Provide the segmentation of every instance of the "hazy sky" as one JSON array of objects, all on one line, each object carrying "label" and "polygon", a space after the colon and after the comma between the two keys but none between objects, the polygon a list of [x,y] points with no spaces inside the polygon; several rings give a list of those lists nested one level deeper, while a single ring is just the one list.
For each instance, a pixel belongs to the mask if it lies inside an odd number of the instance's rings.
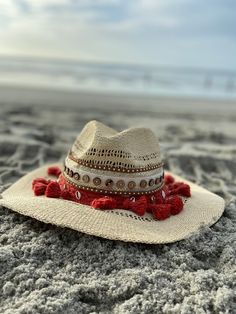
[{"label": "hazy sky", "polygon": [[60,57],[78,59],[123,62],[195,66],[236,69],[236,0],[116,0],[70,0],[0,0],[0,54]]}]

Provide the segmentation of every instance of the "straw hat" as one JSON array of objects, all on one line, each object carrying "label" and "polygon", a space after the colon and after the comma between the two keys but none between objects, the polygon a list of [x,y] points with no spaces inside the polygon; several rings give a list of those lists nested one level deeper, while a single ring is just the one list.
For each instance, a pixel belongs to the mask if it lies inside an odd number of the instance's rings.
[{"label": "straw hat", "polygon": [[151,130],[144,128],[131,128],[118,133],[114,130],[96,121],[91,121],[84,128],[77,138],[65,159],[64,164],[57,164],[41,167],[31,172],[19,180],[3,193],[0,204],[22,214],[39,220],[43,222],[71,228],[85,233],[109,239],[146,243],[165,243],[174,242],[188,237],[204,225],[212,225],[219,219],[223,212],[225,203],[223,199],[201,187],[171,173],[164,173],[158,140]]}]

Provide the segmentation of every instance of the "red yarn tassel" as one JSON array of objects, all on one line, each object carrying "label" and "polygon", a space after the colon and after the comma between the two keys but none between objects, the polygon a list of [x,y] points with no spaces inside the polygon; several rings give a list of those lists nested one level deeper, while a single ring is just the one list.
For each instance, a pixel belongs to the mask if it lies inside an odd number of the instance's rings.
[{"label": "red yarn tassel", "polygon": [[171,183],[168,187],[167,185],[168,189],[167,195],[177,195],[179,194],[183,196],[189,197],[191,196],[190,187],[189,185],[182,182],[177,182],[172,184]]},{"label": "red yarn tassel", "polygon": [[167,195],[176,195],[178,194],[186,197],[190,197],[191,196],[190,187],[188,184],[181,182],[175,182],[175,181],[174,177],[170,175],[166,175],[164,179],[166,185],[168,190]]},{"label": "red yarn tassel", "polygon": [[157,205],[154,205],[152,209],[152,213],[155,219],[156,218],[158,220],[164,220],[168,218],[169,216],[170,218],[171,212],[171,205],[169,204],[161,204]]},{"label": "red yarn tassel", "polygon": [[66,200],[74,201],[75,199],[75,197],[67,190],[63,190],[61,193],[61,198],[65,199]]},{"label": "red yarn tassel", "polygon": [[148,203],[147,205],[147,209],[145,210],[149,213],[152,213],[154,209],[155,211],[157,204]]},{"label": "red yarn tassel", "polygon": [[[158,204],[163,204],[164,202],[163,196],[159,193],[159,190],[158,192],[154,194],[154,197],[155,201],[151,203]],[[163,190],[164,192],[164,189]]]},{"label": "red yarn tassel", "polygon": [[122,209],[130,210],[131,209],[131,205],[132,201],[131,202],[130,198],[127,197],[123,202],[122,207],[121,205]]},{"label": "red yarn tassel", "polygon": [[91,206],[95,208],[96,209],[115,209],[116,207],[116,201],[115,199],[111,197],[106,197],[106,196],[101,198],[95,199],[93,200],[91,204]]},{"label": "red yarn tassel", "polygon": [[51,180],[47,180],[44,178],[37,178],[33,180],[32,183],[32,188],[34,188],[35,184],[41,183],[45,185],[47,185],[50,181]]},{"label": "red yarn tassel", "polygon": [[53,181],[49,183],[46,188],[45,194],[47,197],[54,198],[60,198],[61,192],[60,186],[58,182]]},{"label": "red yarn tassel", "polygon": [[166,199],[166,203],[171,205],[171,213],[172,215],[176,215],[180,213],[183,209],[184,204],[183,203],[182,198],[177,195],[173,195],[175,196],[171,196]]},{"label": "red yarn tassel", "polygon": [[61,169],[60,168],[56,166],[51,166],[53,167],[49,167],[47,170],[48,175],[50,175],[54,176],[59,177],[61,173]]},{"label": "red yarn tassel", "polygon": [[144,195],[140,197],[138,198],[140,199],[133,201],[132,199],[128,198],[123,202],[123,208],[126,209],[131,210],[135,213],[140,216],[143,216],[145,214],[147,207],[147,200],[145,196]]},{"label": "red yarn tassel", "polygon": [[175,180],[173,176],[169,175],[166,175],[164,178],[165,184],[167,185],[173,183],[174,183]]},{"label": "red yarn tassel", "polygon": [[143,216],[145,214],[147,207],[147,200],[145,196],[144,195],[140,197],[137,201],[132,203],[133,205],[131,209],[132,209],[132,211],[138,215]]},{"label": "red yarn tassel", "polygon": [[187,197],[190,197],[191,195],[190,186],[187,184],[183,183],[180,187],[178,191],[180,195]]},{"label": "red yarn tassel", "polygon": [[34,194],[37,196],[44,195],[45,193],[45,192],[47,185],[43,183],[39,182],[38,183],[34,183],[33,188]]}]

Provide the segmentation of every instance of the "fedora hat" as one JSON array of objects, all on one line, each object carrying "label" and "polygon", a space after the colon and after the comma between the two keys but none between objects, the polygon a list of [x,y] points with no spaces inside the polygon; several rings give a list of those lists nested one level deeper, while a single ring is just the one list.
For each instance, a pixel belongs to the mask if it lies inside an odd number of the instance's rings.
[{"label": "fedora hat", "polygon": [[188,237],[199,230],[204,225],[211,226],[219,219],[223,212],[225,204],[223,199],[201,187],[182,178],[170,172],[164,172],[164,165],[161,158],[160,148],[158,139],[150,129],[144,128],[132,128],[119,132],[97,121],[90,121],[85,126],[74,142],[63,163],[43,166],[27,174],[1,194],[0,204],[21,214],[34,218],[43,222],[69,228],[92,235],[115,240],[156,244],[174,242]]}]

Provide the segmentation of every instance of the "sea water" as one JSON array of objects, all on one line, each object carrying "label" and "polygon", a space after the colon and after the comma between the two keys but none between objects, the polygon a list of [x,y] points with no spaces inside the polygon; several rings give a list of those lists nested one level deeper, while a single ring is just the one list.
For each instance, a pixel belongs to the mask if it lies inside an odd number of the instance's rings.
[{"label": "sea water", "polygon": [[0,85],[4,84],[16,86],[38,87],[57,88],[66,90],[83,91],[110,92],[134,94],[170,96],[184,96],[236,100],[236,72],[227,70],[183,68],[179,67],[121,64],[101,63],[50,59],[22,58],[18,58],[0,57]]}]

